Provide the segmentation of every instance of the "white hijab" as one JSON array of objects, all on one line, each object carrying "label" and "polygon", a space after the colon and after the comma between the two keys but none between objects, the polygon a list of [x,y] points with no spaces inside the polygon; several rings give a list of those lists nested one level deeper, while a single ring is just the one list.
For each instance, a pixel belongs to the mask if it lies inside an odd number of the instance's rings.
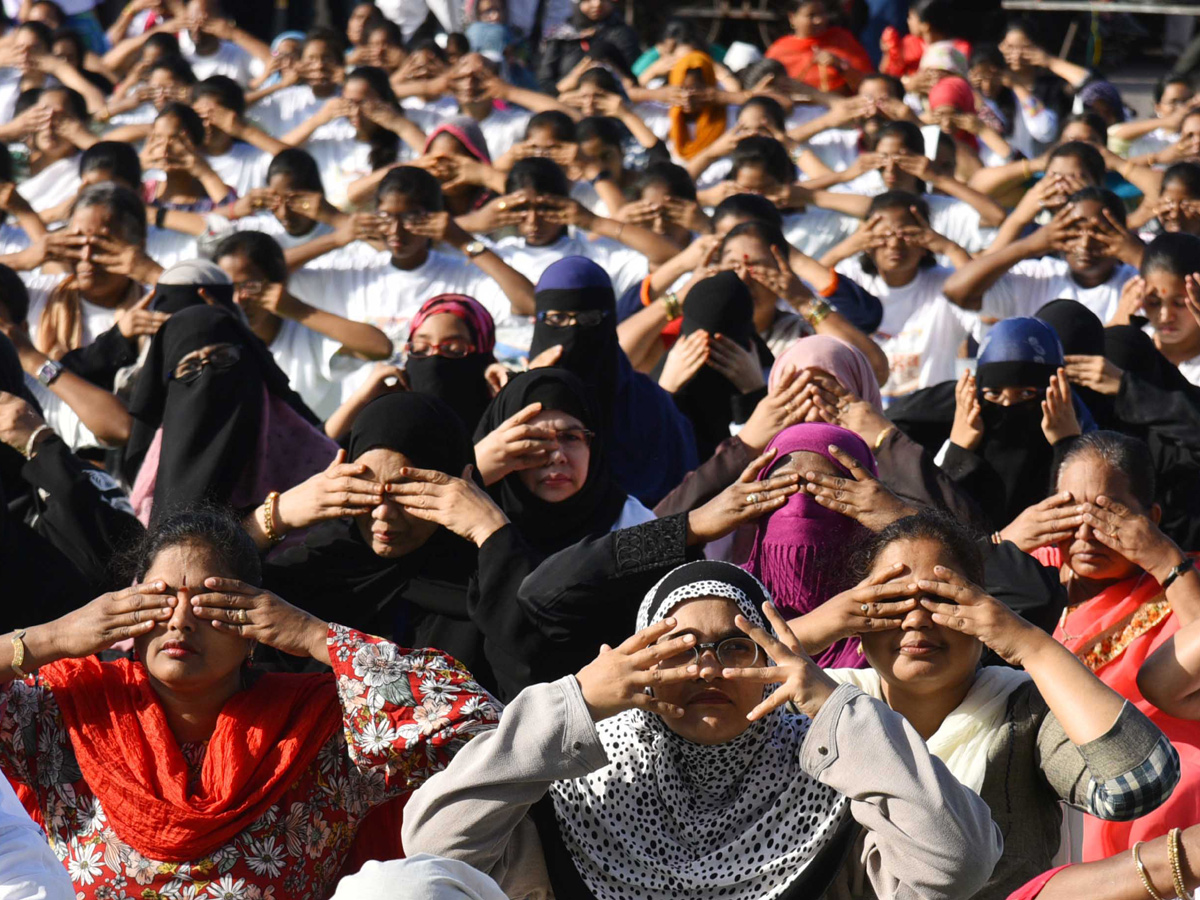
[{"label": "white hijab", "polygon": [[[954,776],[964,785],[977,793],[981,790],[986,772],[988,748],[1007,715],[1008,699],[1012,692],[1031,679],[1026,672],[999,666],[992,666],[979,669],[974,683],[961,703],[943,721],[937,731],[926,742],[930,753],[943,761]],[[825,672],[840,683],[851,683],[875,699],[884,700],[879,673],[872,668],[862,669],[830,669]]]},{"label": "white hijab", "polygon": [[[631,709],[596,726],[610,764],[584,778],[555,782],[550,789],[563,840],[582,879],[597,900],[677,900],[767,900],[781,895],[834,840],[850,812],[847,798],[808,775],[800,766],[800,750],[811,720],[779,710],[758,721],[732,741],[717,745],[696,745],[673,733],[657,715]],[[661,620],[684,600],[712,596],[733,599],[746,619],[766,629],[759,606],[770,597],[762,583],[740,568],[724,562],[706,561],[683,565],[667,575],[646,595],[638,614],[638,630]]]}]

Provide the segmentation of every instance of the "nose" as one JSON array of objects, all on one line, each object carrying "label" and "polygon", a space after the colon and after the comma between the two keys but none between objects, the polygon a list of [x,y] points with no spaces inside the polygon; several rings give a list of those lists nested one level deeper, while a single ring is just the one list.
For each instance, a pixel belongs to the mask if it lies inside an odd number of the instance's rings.
[{"label": "nose", "polygon": [[1091,525],[1085,521],[1080,523],[1076,530],[1075,535],[1078,540],[1085,541],[1091,541],[1093,537]]},{"label": "nose", "polygon": [[197,625],[197,620],[192,611],[191,600],[192,596],[200,592],[188,587],[182,587],[176,592],[177,602],[166,624],[167,629],[182,632],[189,632],[194,631]]},{"label": "nose", "polygon": [[373,508],[371,512],[371,518],[378,521],[386,521],[391,518],[388,503],[385,499],[384,501]]},{"label": "nose", "polygon": [[927,629],[933,627],[934,624],[931,613],[923,607],[919,606],[907,613],[901,622],[901,628],[906,631]]}]

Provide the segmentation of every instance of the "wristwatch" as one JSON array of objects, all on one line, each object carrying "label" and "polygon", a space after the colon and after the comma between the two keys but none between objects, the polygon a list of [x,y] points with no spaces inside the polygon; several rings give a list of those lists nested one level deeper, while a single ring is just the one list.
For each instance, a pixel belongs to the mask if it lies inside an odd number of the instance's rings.
[{"label": "wristwatch", "polygon": [[41,366],[37,374],[37,380],[44,386],[50,386],[59,376],[63,370],[63,366],[59,362],[49,359]]},{"label": "wristwatch", "polygon": [[466,244],[463,248],[464,253],[470,258],[475,258],[488,250],[488,246],[479,240],[475,240]]}]

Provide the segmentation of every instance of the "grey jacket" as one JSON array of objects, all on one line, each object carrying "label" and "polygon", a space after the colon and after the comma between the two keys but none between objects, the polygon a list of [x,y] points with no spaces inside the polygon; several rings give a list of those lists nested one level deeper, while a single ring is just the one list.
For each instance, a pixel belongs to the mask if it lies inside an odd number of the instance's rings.
[{"label": "grey jacket", "polygon": [[[851,814],[864,831],[837,882],[826,895],[833,900],[854,897],[906,900],[962,900],[982,888],[1003,850],[1000,833],[983,801],[954,778],[905,719],[851,685],[840,685],[815,718],[801,749],[801,766],[816,779],[849,797]],[[542,900],[553,897],[535,827],[526,814],[556,780],[579,778],[607,765],[608,759],[574,676],[524,689],[505,710],[498,728],[472,740],[458,752],[447,769],[432,776],[409,800],[404,814],[403,839],[407,854],[426,853],[465,861],[496,879],[512,900]]]}]

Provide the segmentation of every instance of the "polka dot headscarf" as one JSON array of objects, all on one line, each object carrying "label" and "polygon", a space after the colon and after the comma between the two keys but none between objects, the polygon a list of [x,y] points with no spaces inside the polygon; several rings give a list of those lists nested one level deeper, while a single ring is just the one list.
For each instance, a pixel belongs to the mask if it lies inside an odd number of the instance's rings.
[{"label": "polka dot headscarf", "polygon": [[[833,841],[849,812],[848,799],[810,777],[800,767],[800,748],[809,726],[808,718],[778,710],[753,724],[734,740],[720,745],[698,745],[679,737],[655,714],[631,709],[596,726],[610,764],[584,778],[553,783],[551,792],[563,839],[584,882],[598,900],[763,900],[780,896],[826,845]],[[636,618],[639,630],[666,617],[684,601],[701,597],[724,597],[734,602],[749,621],[764,626],[759,604],[770,599],[761,582],[737,566],[717,561],[702,561],[675,568],[646,595]]]}]

